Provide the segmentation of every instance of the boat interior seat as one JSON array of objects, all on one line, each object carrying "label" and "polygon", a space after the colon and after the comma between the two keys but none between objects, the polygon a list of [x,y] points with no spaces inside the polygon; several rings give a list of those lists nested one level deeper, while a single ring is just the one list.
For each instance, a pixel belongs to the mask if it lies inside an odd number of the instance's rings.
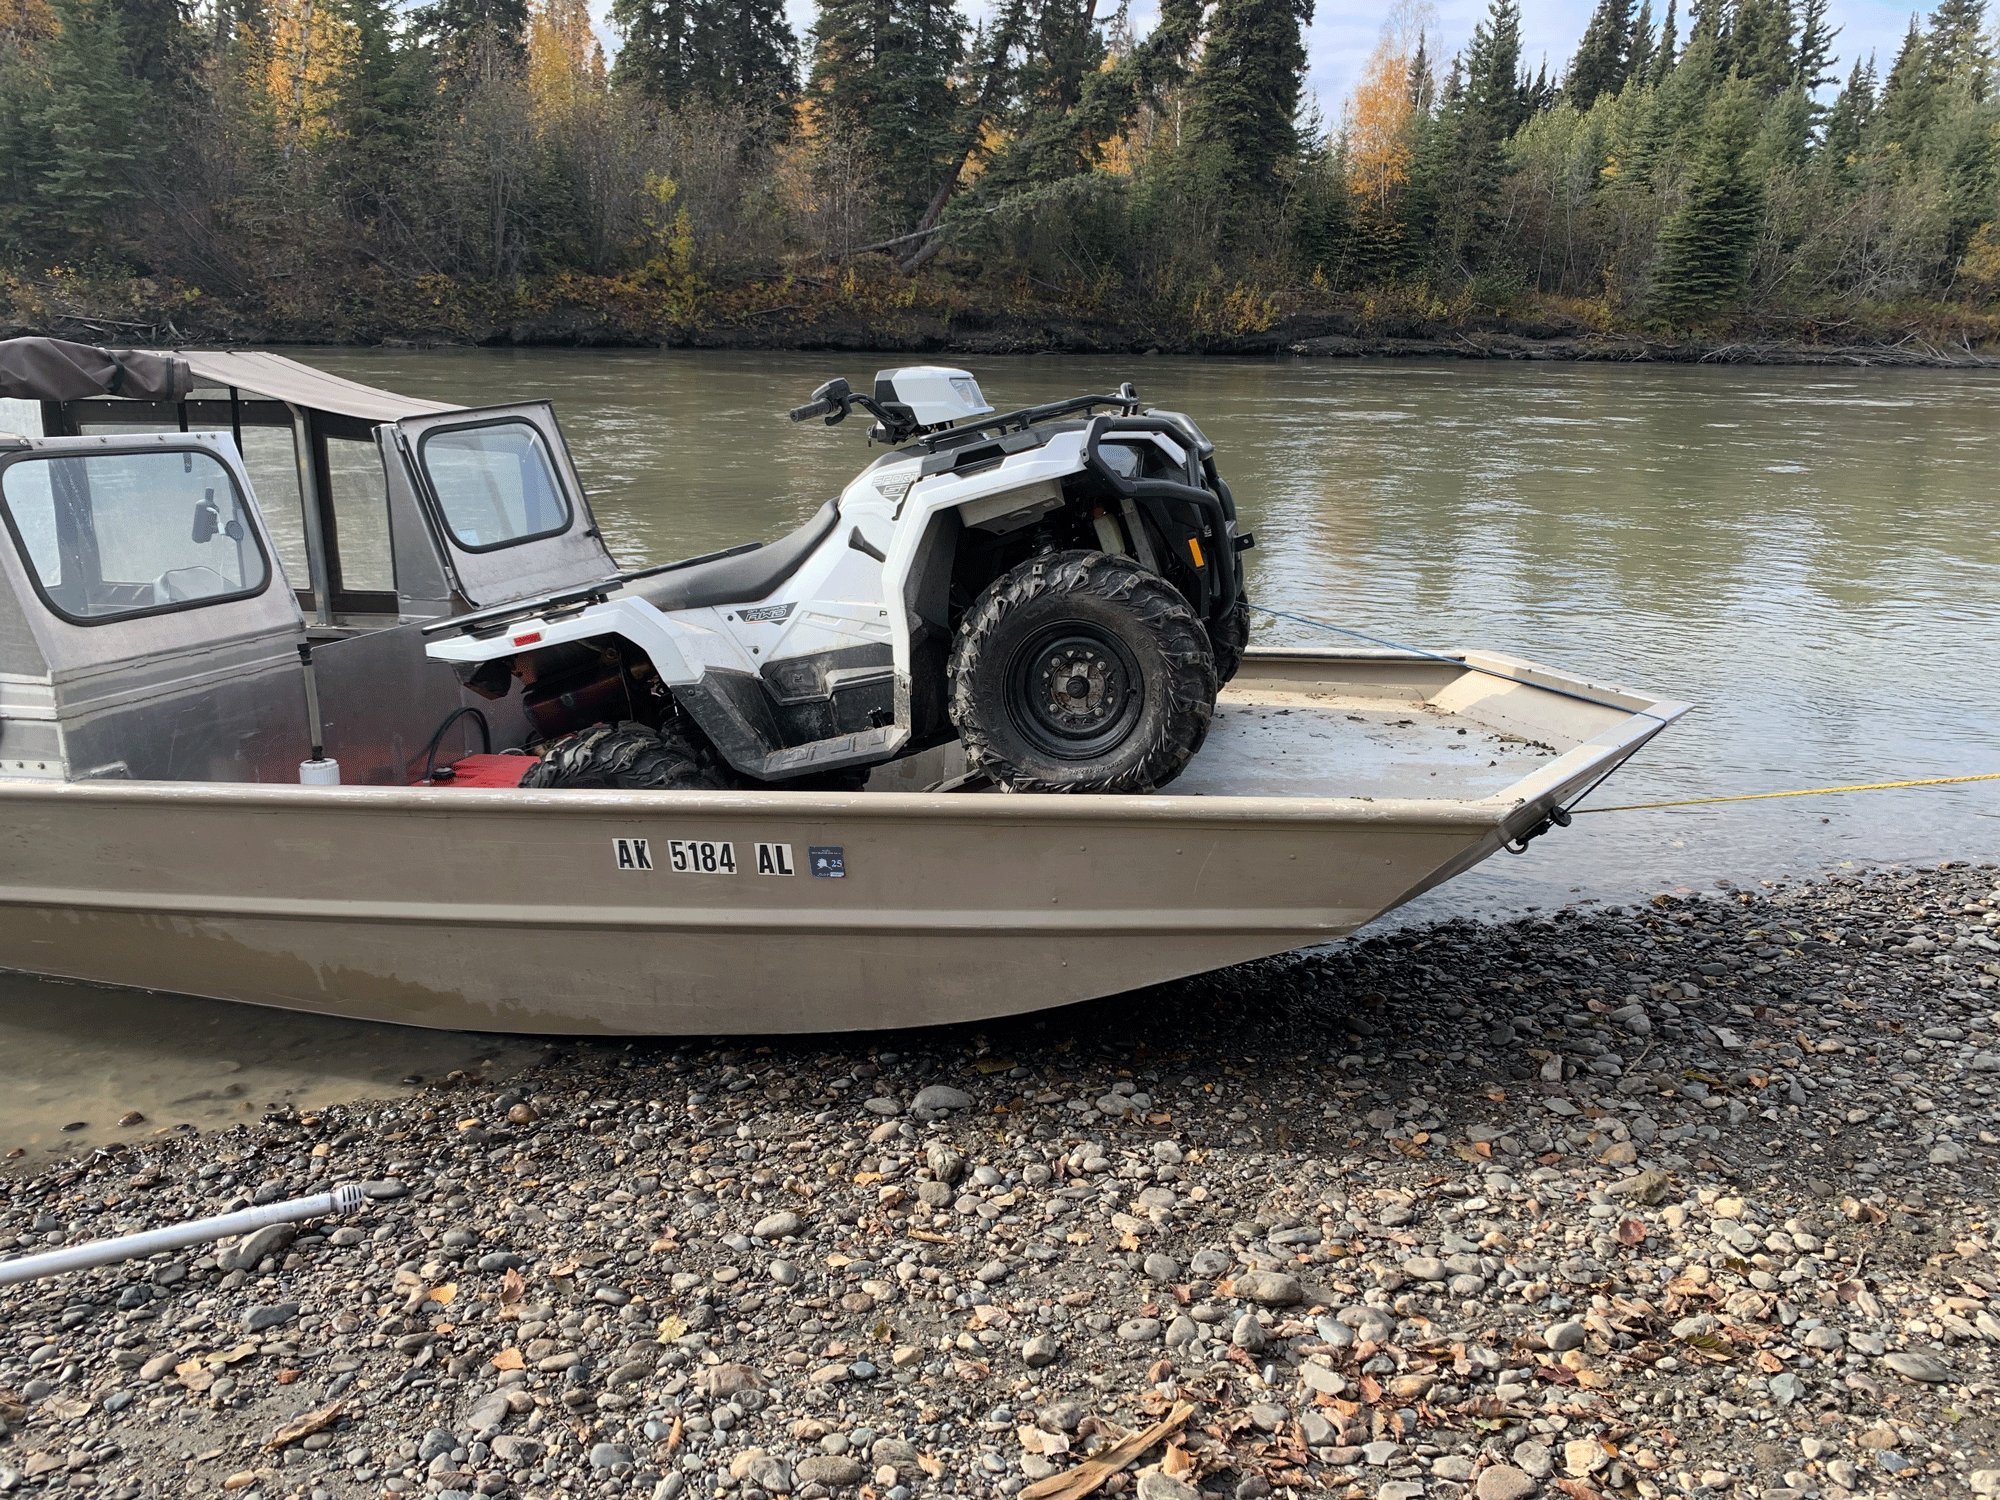
[{"label": "boat interior seat", "polygon": [[205,566],[196,565],[165,571],[152,581],[153,602],[157,605],[185,602],[230,592],[229,586],[220,573]]},{"label": "boat interior seat", "polygon": [[643,580],[634,590],[658,609],[666,612],[752,602],[765,599],[792,576],[838,523],[838,501],[833,499],[795,530],[779,540],[750,551]]}]

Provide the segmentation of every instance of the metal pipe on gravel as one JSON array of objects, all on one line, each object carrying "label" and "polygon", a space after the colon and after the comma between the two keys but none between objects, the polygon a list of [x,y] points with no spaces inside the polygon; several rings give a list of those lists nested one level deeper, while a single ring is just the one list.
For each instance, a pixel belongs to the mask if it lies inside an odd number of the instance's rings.
[{"label": "metal pipe on gravel", "polygon": [[41,1254],[0,1261],[0,1286],[17,1284],[67,1272],[130,1260],[255,1231],[271,1225],[353,1213],[367,1202],[362,1184],[349,1182],[322,1194],[285,1201],[126,1236],[88,1242]]}]

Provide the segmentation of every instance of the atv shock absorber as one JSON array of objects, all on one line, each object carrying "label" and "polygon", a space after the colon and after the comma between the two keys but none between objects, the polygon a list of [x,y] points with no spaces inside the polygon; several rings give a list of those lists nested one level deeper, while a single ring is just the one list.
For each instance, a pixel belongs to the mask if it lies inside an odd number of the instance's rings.
[{"label": "atv shock absorber", "polygon": [[1132,555],[1117,520],[1108,513],[1102,505],[1092,508],[1091,520],[1101,550],[1112,555]]}]

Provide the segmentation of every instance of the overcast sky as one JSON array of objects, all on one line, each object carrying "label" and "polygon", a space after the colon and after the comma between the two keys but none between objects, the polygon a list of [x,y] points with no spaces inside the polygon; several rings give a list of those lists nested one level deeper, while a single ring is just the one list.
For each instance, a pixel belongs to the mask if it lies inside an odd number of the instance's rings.
[{"label": "overcast sky", "polygon": [[[1352,0],[1321,0],[1309,36],[1308,95],[1316,96],[1329,123],[1337,122],[1343,101],[1359,67],[1374,46],[1388,2],[1355,4]],[[1835,42],[1842,78],[1856,57],[1875,51],[1884,73],[1909,24],[1911,11],[1893,0],[1834,0],[1831,19],[1841,30]],[[1596,0],[1522,0],[1524,55],[1532,71],[1546,57],[1553,75],[1560,73],[1581,33]],[[1487,8],[1487,0],[1434,0],[1444,57],[1461,48]],[[812,0],[787,0],[793,26],[803,39],[816,15]],[[1157,13],[1157,0],[1131,0],[1134,28],[1143,35]],[[608,53],[615,49],[615,38],[602,21],[609,3],[595,4]],[[983,15],[991,6],[981,0],[961,0],[970,14]],[[1687,3],[1681,3],[1680,35],[1685,39]],[[1106,13],[1114,0],[1100,0],[1100,13]],[[1656,20],[1666,0],[1655,0]]]}]

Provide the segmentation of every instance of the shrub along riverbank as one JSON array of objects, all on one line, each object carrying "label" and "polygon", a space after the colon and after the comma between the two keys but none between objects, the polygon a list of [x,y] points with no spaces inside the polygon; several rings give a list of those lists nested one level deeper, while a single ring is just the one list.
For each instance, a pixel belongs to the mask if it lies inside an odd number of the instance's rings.
[{"label": "shrub along riverbank", "polygon": [[1602,309],[1551,296],[1532,296],[1503,309],[1405,287],[1371,294],[1254,296],[1240,288],[1187,310],[1057,296],[1024,281],[1005,290],[940,271],[911,278],[867,262],[730,285],[647,275],[556,277],[501,286],[442,277],[403,280],[375,273],[227,299],[154,278],[0,277],[0,337],[41,334],[113,345],[202,347],[247,345],[642,347],[722,349],[838,349],[930,354],[1123,353],[1420,357],[1961,367],[2000,363],[2000,314],[1933,304],[1888,307],[1839,319],[1747,318],[1678,333],[1612,319]]}]

